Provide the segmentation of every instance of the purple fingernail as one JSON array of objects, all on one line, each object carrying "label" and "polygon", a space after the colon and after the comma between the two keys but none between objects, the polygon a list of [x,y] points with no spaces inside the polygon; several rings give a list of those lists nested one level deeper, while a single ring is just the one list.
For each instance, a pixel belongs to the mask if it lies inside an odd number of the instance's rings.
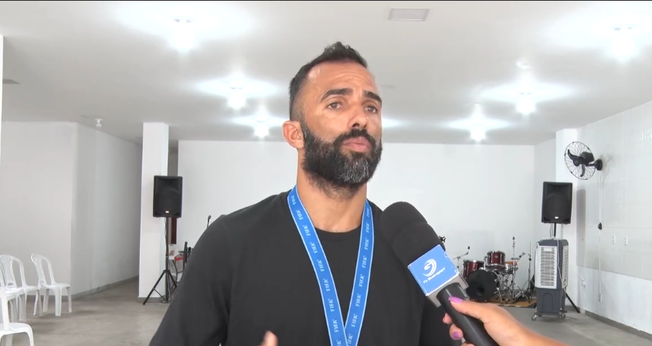
[{"label": "purple fingernail", "polygon": [[454,331],[456,332],[453,332],[453,339],[456,340],[460,340],[461,338],[461,336],[459,332],[458,331]]},{"label": "purple fingernail", "polygon": [[463,301],[463,300],[457,297],[451,297],[450,296],[449,301],[455,303],[459,303]]}]

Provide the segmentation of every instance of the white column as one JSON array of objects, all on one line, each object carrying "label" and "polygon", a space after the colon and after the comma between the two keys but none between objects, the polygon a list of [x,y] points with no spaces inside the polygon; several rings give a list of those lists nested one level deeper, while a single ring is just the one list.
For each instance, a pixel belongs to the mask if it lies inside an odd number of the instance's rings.
[{"label": "white column", "polygon": [[[164,268],[165,254],[165,219],[153,217],[153,180],[155,175],[167,175],[169,142],[169,125],[161,123],[143,123],[141,196],[140,256],[139,277],[139,298],[146,298]],[[163,294],[165,280],[161,280],[157,290]],[[155,291],[153,295],[155,302],[159,297]]]},{"label": "white column", "polygon": [[[3,78],[3,55],[4,57],[3,50],[3,43],[4,39],[2,35],[0,35],[0,80],[4,79]],[[2,122],[2,118],[3,90],[3,85],[4,84],[0,83],[0,142],[1,144]],[[0,148],[0,154],[1,152],[1,146]]]},{"label": "white column", "polygon": [[[572,202],[571,223],[562,227],[557,226],[557,237],[565,239],[569,242],[569,271],[567,293],[574,303],[578,305],[578,276],[577,257],[578,253],[577,220],[577,194],[578,180],[570,172],[566,166],[564,154],[566,147],[572,142],[578,140],[578,134],[576,129],[564,129],[556,132],[556,149],[555,153],[556,171],[556,182],[573,182]],[[570,301],[566,303],[570,306]]]}]

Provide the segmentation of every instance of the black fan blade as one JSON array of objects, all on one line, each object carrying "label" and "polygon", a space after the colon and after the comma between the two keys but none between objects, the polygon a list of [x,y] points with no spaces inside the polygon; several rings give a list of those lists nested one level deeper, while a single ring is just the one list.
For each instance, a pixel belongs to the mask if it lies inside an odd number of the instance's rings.
[{"label": "black fan blade", "polygon": [[580,166],[582,167],[582,172],[580,176],[580,177],[584,177],[585,173],[585,165]]},{"label": "black fan blade", "polygon": [[569,148],[567,151],[568,158],[569,157],[572,161],[573,163],[576,167],[579,166],[580,162],[580,157],[571,153]]}]

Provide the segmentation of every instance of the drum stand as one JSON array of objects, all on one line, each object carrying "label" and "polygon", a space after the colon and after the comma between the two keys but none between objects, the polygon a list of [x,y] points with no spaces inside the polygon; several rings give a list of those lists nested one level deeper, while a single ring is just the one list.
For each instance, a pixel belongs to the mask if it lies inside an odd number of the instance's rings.
[{"label": "drum stand", "polygon": [[465,254],[458,256],[452,259],[456,261],[457,261],[457,268],[458,272],[460,272],[459,261],[461,258],[468,255],[470,251],[470,246],[467,247],[467,252]]}]

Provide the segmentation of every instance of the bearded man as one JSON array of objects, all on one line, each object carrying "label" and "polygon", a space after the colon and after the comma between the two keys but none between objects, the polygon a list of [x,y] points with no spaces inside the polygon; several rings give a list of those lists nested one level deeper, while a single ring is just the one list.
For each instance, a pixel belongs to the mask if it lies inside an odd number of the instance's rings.
[{"label": "bearded man", "polygon": [[435,346],[453,344],[443,321],[444,313],[427,300],[408,271],[394,254],[390,245],[381,235],[377,226],[382,211],[367,199],[367,183],[372,177],[381,159],[382,147],[382,100],[366,62],[357,51],[338,42],[326,48],[322,54],[301,68],[290,83],[290,118],[282,127],[284,138],[297,152],[297,178],[293,188],[218,219],[210,225],[196,244],[180,285],[150,346],[264,346]]}]

